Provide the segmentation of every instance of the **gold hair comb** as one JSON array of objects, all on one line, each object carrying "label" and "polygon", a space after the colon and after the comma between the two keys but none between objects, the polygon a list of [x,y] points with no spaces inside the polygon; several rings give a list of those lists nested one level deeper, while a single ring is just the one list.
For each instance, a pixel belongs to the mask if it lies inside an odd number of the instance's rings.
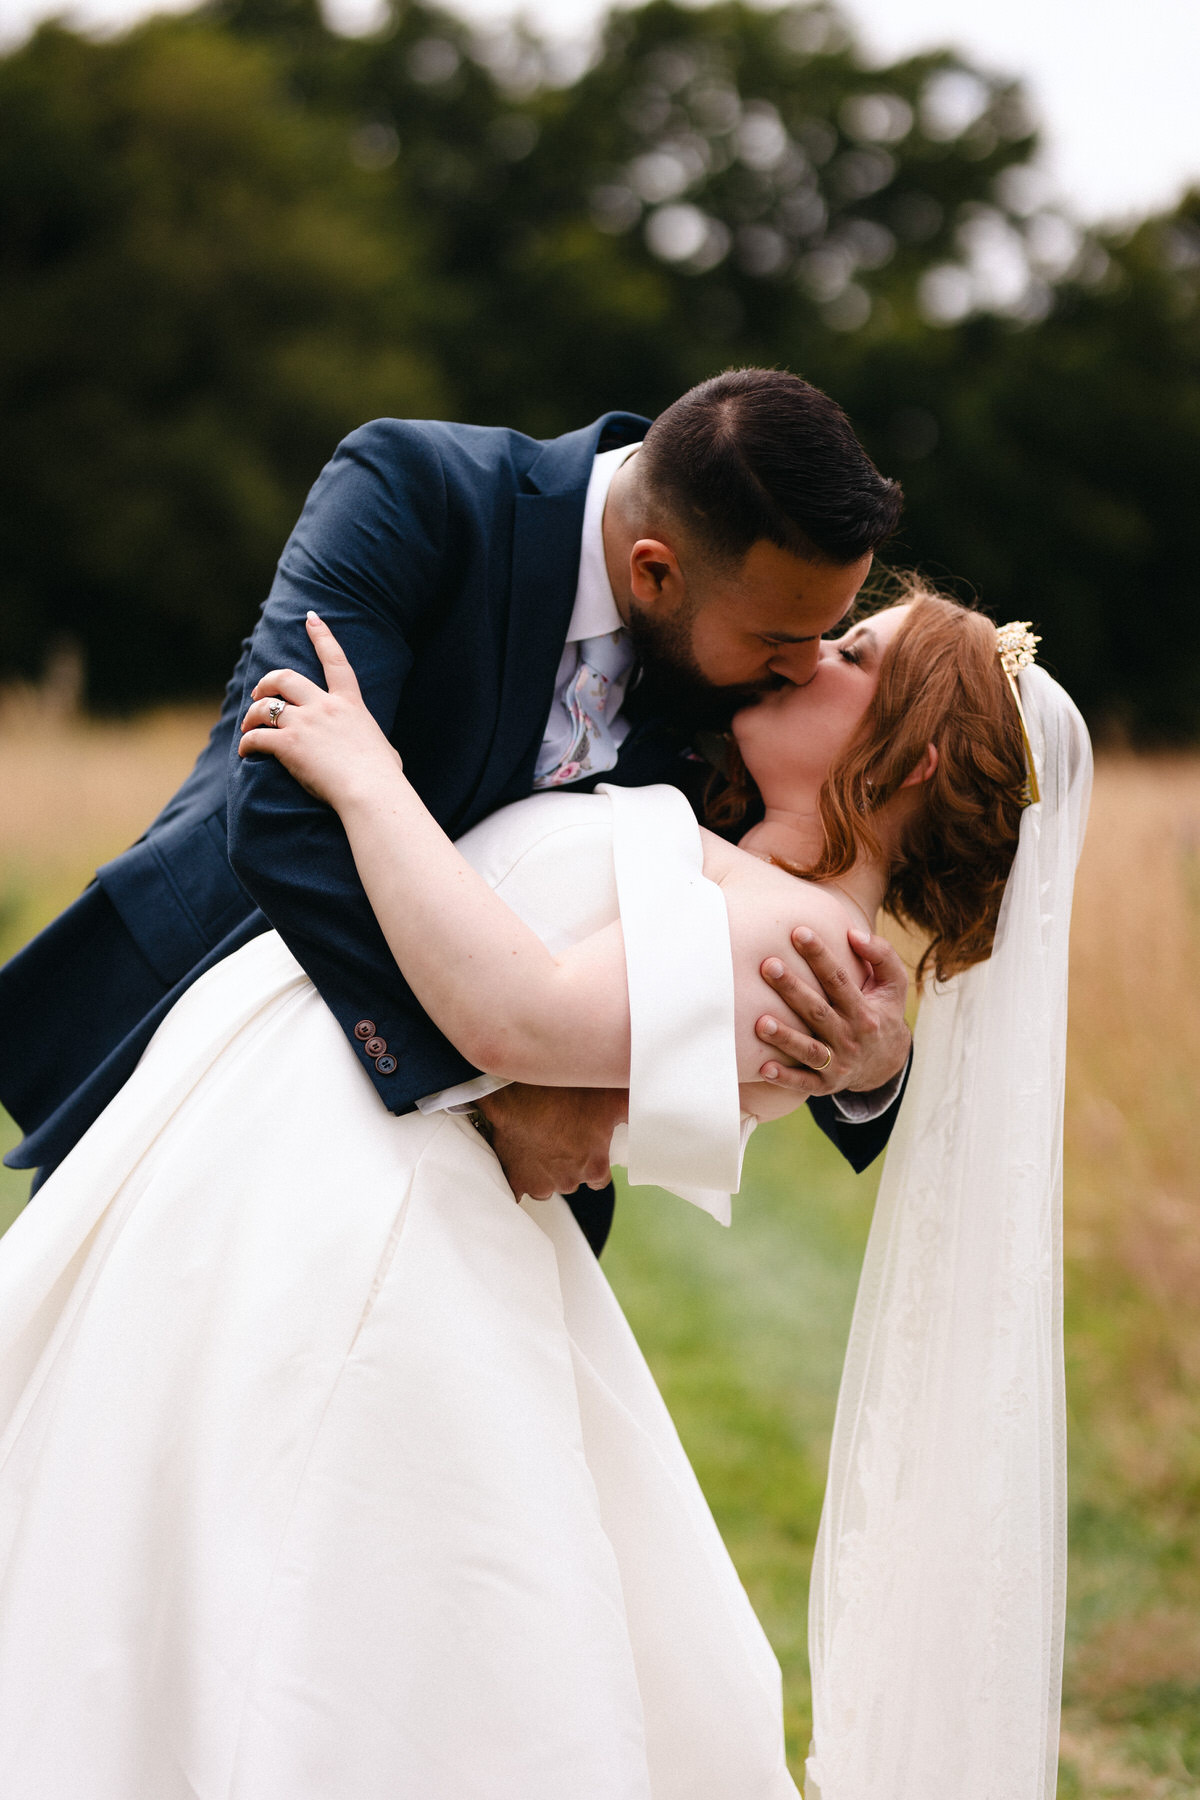
[{"label": "gold hair comb", "polygon": [[1003,669],[1012,691],[1020,723],[1026,754],[1028,804],[1037,803],[1040,799],[1035,762],[1017,680],[1020,671],[1034,663],[1037,645],[1041,642],[1040,636],[1032,633],[1030,621],[1020,621],[997,627],[997,647]]}]

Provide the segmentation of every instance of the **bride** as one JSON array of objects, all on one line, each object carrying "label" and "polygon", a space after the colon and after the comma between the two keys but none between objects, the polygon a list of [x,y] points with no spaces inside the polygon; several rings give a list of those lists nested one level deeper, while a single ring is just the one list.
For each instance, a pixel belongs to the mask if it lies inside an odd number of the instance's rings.
[{"label": "bride", "polygon": [[[645,1365],[566,1205],[514,1201],[488,1145],[463,1114],[391,1115],[381,1109],[332,1018],[278,937],[268,932],[210,971],[175,1005],[131,1078],[0,1244],[0,1792],[14,1800],[595,1800],[771,1800],[796,1793],[784,1760],[779,1674]],[[503,1079],[630,1088],[622,1155],[633,1179],[667,1185],[726,1220],[748,1128],[790,1107],[754,1028],[778,1004],[758,968],[796,918],[836,948],[847,980],[868,981],[846,938],[884,906],[928,935],[927,965],[940,983],[987,960],[1027,818],[1027,744],[989,621],[924,594],[823,645],[816,678],[737,715],[733,735],[767,810],[740,850],[701,830],[672,788],[533,797],[482,823],[455,849],[424,811],[325,626],[309,619],[329,692],[286,670],[259,683],[241,749],[273,754],[341,815],[364,886],[397,960],[430,1016],[476,1065]],[[837,1785],[846,1685],[834,1653],[824,1800],[874,1800],[885,1788]],[[1034,743],[1078,715],[1041,676]],[[806,1049],[779,1021],[780,1051]]]}]

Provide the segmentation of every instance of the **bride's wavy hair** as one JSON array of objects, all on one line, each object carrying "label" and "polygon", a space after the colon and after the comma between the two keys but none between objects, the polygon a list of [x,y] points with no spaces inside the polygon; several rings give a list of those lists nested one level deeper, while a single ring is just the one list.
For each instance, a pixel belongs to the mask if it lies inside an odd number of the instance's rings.
[{"label": "bride's wavy hair", "polygon": [[[943,980],[990,956],[1006,881],[1015,855],[1027,788],[1024,743],[1013,698],[998,657],[995,625],[981,613],[910,580],[895,600],[913,608],[883,656],[877,689],[854,739],[826,776],[818,801],[826,841],[821,855],[809,868],[780,862],[790,872],[809,880],[831,880],[849,872],[860,854],[878,855],[882,847],[872,818],[893,798],[933,743],[939,752],[936,770],[922,785],[923,802],[905,823],[893,860],[883,906],[889,914],[928,939],[916,971],[919,983],[930,973]],[[712,823],[732,823],[749,798],[753,783],[742,765],[710,811]]]}]

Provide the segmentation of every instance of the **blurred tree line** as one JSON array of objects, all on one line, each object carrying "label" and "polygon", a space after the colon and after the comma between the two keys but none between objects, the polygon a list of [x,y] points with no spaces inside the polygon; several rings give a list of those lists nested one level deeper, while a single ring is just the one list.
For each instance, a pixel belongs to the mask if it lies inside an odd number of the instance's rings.
[{"label": "blurred tree line", "polygon": [[1021,91],[945,51],[869,69],[843,16],[825,3],[764,10],[731,0],[699,9],[664,0],[612,14],[586,67],[518,25],[484,36],[438,8],[395,0],[386,29],[352,40],[327,30],[314,0],[214,0],[184,19],[159,18],[105,43],[50,25],[0,61],[0,676],[35,676],[63,639],[83,647],[91,703],[112,708],[217,689],[254,614],[304,493],[340,435],[383,413],[503,422],[545,436],[616,406],[653,414],[693,382],[733,362],[785,364],[830,390],[845,404],[879,465],[904,481],[909,508],[890,561],[975,590],[995,615],[1035,619],[1048,656],[1098,727],[1151,743],[1200,733],[1200,610],[1191,553],[1194,472],[1200,465],[1200,194],[1122,234],[1081,231],[1049,200],[1031,163],[1037,131]]}]

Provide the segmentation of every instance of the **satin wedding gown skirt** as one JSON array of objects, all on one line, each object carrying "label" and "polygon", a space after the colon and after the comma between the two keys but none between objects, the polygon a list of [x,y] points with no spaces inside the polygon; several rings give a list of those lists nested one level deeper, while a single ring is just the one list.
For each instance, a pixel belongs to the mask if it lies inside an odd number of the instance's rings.
[{"label": "satin wedding gown skirt", "polygon": [[[265,934],[199,980],[159,1029],[135,1074],[0,1244],[0,1792],[6,1800],[776,1800],[797,1793],[784,1765],[779,1674],[650,1375],[601,1272],[563,1201],[515,1204],[490,1149],[460,1114],[389,1116],[318,995],[278,937]],[[563,941],[615,916],[623,829],[631,916],[682,918],[714,952],[686,997],[700,1057],[714,1058],[707,1109],[668,1081],[631,1115],[628,1155],[662,1177],[681,1156],[680,1188],[737,1186],[736,1071],[717,1045],[732,986],[693,821],[677,795],[658,788],[636,796],[541,796],[487,822],[465,847],[546,937]],[[641,990],[645,1034],[671,1001]],[[631,943],[630,975],[654,963],[652,942]]]}]

